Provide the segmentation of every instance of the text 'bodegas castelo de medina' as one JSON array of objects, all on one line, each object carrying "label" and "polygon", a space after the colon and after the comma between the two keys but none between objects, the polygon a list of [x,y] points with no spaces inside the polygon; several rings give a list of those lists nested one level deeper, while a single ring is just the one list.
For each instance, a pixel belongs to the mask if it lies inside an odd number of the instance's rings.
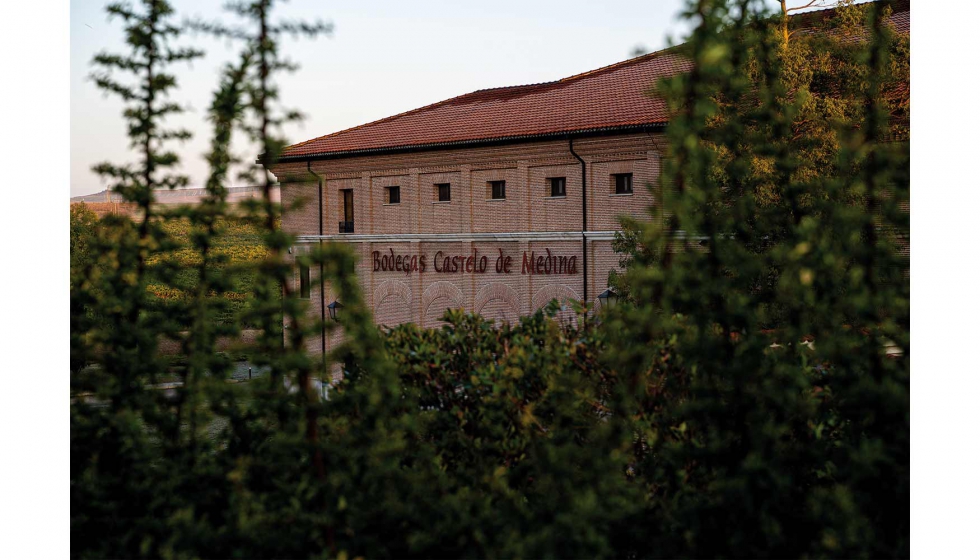
[{"label": "text 'bodegas castelo de medina'", "polygon": [[[427,327],[439,326],[446,308],[465,308],[493,320],[513,322],[555,300],[599,303],[597,296],[607,288],[610,270],[618,270],[620,257],[611,246],[623,215],[638,220],[664,220],[659,191],[668,112],[665,101],[648,93],[657,80],[687,71],[691,63],[674,47],[552,82],[481,90],[287,147],[271,170],[281,183],[284,229],[295,236],[294,257],[323,242],[347,242],[358,256],[357,275],[377,323],[392,326],[411,321]],[[293,289],[311,300],[308,312],[324,318],[336,295],[316,272],[296,266]],[[888,22],[899,33],[909,33],[909,2],[898,2]],[[328,352],[342,339],[342,331],[309,339],[309,352]],[[826,10],[791,17],[796,27],[811,27],[834,12]],[[571,311],[562,311],[559,318],[572,318]]]},{"label": "text 'bodegas castelo de medina'", "polygon": [[[510,255],[505,255],[503,249],[498,249],[499,254],[493,262],[494,266],[490,267],[491,259],[486,255],[481,255],[477,249],[473,247],[471,255],[449,255],[440,250],[430,260],[426,254],[396,254],[394,249],[390,247],[388,255],[376,250],[371,253],[373,272],[399,271],[409,275],[413,272],[424,273],[428,269],[439,274],[454,274],[461,273],[484,274],[490,272],[498,274],[510,274],[518,271]],[[554,255],[547,247],[544,254],[535,255],[534,251],[522,253],[519,274],[564,274],[573,275],[577,274],[577,256]]]}]

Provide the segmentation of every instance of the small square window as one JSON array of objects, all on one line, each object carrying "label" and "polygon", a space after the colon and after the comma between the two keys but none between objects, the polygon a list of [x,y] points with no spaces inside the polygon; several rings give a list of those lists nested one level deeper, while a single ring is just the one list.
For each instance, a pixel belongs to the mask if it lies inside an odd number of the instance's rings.
[{"label": "small square window", "polygon": [[613,177],[614,178],[615,194],[633,194],[633,173],[624,173],[622,174],[614,174]]},{"label": "small square window", "polygon": [[400,186],[391,186],[386,188],[386,199],[387,204],[400,204]]},{"label": "small square window", "polygon": [[550,184],[550,197],[561,197],[566,196],[566,177],[557,177],[555,178],[549,178],[548,180]]},{"label": "small square window", "polygon": [[300,294],[299,298],[306,299],[310,299],[310,271],[309,267],[302,264],[299,265]]},{"label": "small square window", "polygon": [[489,182],[491,193],[491,199],[506,199],[505,181],[491,181]]},{"label": "small square window", "polygon": [[451,192],[449,183],[443,184],[436,184],[437,192],[437,198],[439,202],[449,202],[451,199]]}]

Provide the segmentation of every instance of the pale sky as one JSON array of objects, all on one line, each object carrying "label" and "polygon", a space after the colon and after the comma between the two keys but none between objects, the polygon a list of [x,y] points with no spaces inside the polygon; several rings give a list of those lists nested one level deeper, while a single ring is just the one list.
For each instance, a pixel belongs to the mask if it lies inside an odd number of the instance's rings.
[{"label": "pale sky", "polygon": [[[683,0],[547,0],[448,1],[293,0],[283,5],[281,16],[330,20],[335,26],[333,35],[312,41],[286,39],[282,51],[302,66],[298,72],[280,79],[281,96],[288,106],[301,110],[308,118],[303,124],[286,130],[290,143],[338,131],[478,89],[550,81],[625,60],[637,44],[653,51],[667,46],[667,36],[680,37],[685,27],[677,19]],[[120,20],[106,21],[104,0],[71,0],[71,196],[90,194],[104,189],[101,179],[89,169],[100,160],[122,163],[136,160],[129,150],[119,100],[104,96],[87,77],[93,55],[101,51],[124,52]],[[191,65],[173,66],[180,87],[172,98],[192,110],[170,121],[192,130],[194,139],[176,147],[192,186],[201,186],[208,170],[202,156],[207,148],[209,129],[204,117],[221,65],[233,58],[239,46],[201,36],[186,35],[181,41],[205,49],[208,55]],[[222,0],[171,0],[179,17],[229,18],[221,9]],[[239,149],[251,157],[254,150],[240,143]]]}]

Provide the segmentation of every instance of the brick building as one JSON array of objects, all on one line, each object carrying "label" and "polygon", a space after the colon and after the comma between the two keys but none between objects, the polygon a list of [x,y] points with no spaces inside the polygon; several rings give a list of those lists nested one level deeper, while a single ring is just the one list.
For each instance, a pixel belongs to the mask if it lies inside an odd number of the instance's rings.
[{"label": "brick building", "polygon": [[[358,276],[377,323],[391,326],[406,322],[435,327],[446,308],[464,308],[499,321],[514,321],[556,299],[594,302],[607,285],[608,273],[618,267],[619,256],[610,247],[622,215],[648,220],[657,217],[659,197],[655,188],[661,168],[667,112],[664,101],[644,94],[658,79],[686,70],[690,63],[672,48],[553,82],[478,91],[288,147],[272,170],[280,179],[283,204],[303,200],[302,209],[285,214],[282,227],[299,237],[294,255],[320,242],[337,241],[351,244],[359,257]],[[311,311],[320,315],[335,296],[305,270],[297,270],[294,289],[310,293]],[[908,6],[892,16],[893,23],[908,32]],[[310,340],[311,352],[329,351],[334,340]]]}]

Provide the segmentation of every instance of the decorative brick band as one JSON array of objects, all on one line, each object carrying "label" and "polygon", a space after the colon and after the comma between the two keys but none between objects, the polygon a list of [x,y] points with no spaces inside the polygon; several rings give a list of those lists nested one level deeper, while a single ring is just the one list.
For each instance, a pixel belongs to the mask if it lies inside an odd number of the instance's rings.
[{"label": "decorative brick band", "polygon": [[[419,242],[460,242],[483,241],[558,241],[581,240],[584,232],[578,231],[542,231],[538,232],[501,232],[418,234],[332,234],[320,236],[314,235],[297,235],[297,243],[313,243],[321,240],[326,241],[335,241],[351,243],[393,243],[414,241]],[[615,230],[607,231],[588,231],[584,233],[587,239],[596,241],[613,240],[615,236]]]}]

